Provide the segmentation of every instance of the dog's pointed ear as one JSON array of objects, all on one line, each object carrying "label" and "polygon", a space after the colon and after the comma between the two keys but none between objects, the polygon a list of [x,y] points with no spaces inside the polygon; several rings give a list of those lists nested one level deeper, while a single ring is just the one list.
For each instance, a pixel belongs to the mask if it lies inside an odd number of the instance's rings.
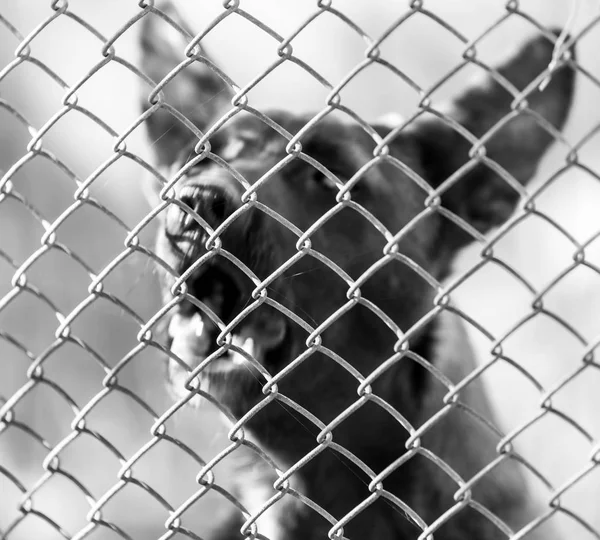
[{"label": "dog's pointed ear", "polygon": [[[555,138],[551,131],[562,129],[570,110],[574,88],[575,72],[566,61],[553,73],[547,86],[542,90],[535,86],[546,71],[552,59],[554,45],[546,36],[530,40],[507,62],[486,74],[484,80],[470,87],[446,108],[440,117],[431,114],[408,127],[406,135],[414,144],[425,178],[433,188],[440,188],[442,206],[456,214],[482,233],[502,223],[510,217],[519,199],[518,191],[503,176],[509,175],[522,185],[526,184],[535,173],[540,160]],[[444,234],[444,242],[453,244],[454,249],[470,241],[469,235],[449,226],[455,233]],[[474,144],[457,124],[484,143],[485,155],[473,160]],[[511,107],[516,94],[525,91],[526,107],[517,114]],[[443,184],[462,167],[464,172],[454,184],[454,178]],[[569,53],[573,59],[574,52],[570,49]]]},{"label": "dog's pointed ear", "polygon": [[[230,87],[212,70],[204,63],[196,60],[177,73],[163,88],[164,101],[175,108],[201,130],[205,129],[216,116],[219,111],[226,107],[233,93]],[[140,38],[142,71],[158,84],[175,68],[187,59],[184,51],[195,34],[189,30],[176,8],[169,2],[157,3],[157,8],[174,22],[179,30],[162,17],[154,13],[149,13],[143,18]],[[165,108],[159,108],[145,121],[149,137],[159,165],[169,166],[176,160],[183,147],[193,139],[190,129]],[[151,89],[144,85],[141,95],[142,107],[145,112],[151,105],[148,100]],[[200,54],[210,60],[205,51],[201,49]]]}]

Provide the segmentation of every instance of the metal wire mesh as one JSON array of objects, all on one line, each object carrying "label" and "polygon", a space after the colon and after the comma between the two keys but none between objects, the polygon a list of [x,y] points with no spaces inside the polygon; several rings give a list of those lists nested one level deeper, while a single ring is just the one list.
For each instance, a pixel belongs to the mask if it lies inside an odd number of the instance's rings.
[{"label": "metal wire mesh", "polygon": [[[43,72],[61,93],[60,103],[52,117],[34,123],[8,98],[0,97],[0,108],[30,135],[24,152],[17,160],[1,163],[4,173],[0,182],[0,211],[16,224],[18,212],[28,215],[31,238],[39,239],[39,247],[25,254],[12,239],[25,242],[25,230],[2,232],[0,258],[11,281],[2,288],[0,338],[6,346],[6,362],[16,358],[18,374],[7,395],[0,396],[0,436],[10,449],[13,438],[33,449],[25,475],[0,455],[4,515],[0,538],[21,538],[32,520],[44,521],[48,537],[79,539],[98,536],[129,538],[157,533],[125,530],[112,516],[115,506],[128,504],[123,494],[135,487],[144,494],[143,502],[132,504],[132,513],[153,509],[164,525],[160,538],[200,538],[200,533],[185,521],[199,502],[214,496],[214,505],[239,509],[244,518],[241,535],[256,539],[267,533],[257,525],[260,515],[292,498],[330,522],[329,538],[343,538],[346,525],[378,499],[386,499],[420,529],[414,538],[429,538],[446,522],[469,505],[491,521],[508,538],[523,538],[558,514],[577,524],[579,533],[600,538],[594,519],[561,502],[566,494],[595,471],[600,457],[597,439],[578,419],[555,405],[555,397],[577,377],[599,367],[594,353],[599,338],[588,338],[545,301],[548,295],[574,272],[584,267],[597,274],[600,270],[585,254],[599,233],[580,241],[537,202],[563,174],[579,169],[598,177],[577,158],[581,149],[593,139],[598,127],[573,142],[554,132],[564,151],[564,163],[533,190],[520,189],[521,209],[497,231],[487,238],[449,212],[444,215],[469,233],[479,245],[480,258],[448,283],[441,283],[397,252],[397,243],[408,231],[387,231],[373,214],[353,201],[349,191],[365,171],[389,159],[385,145],[423,111],[438,113],[432,96],[467,65],[498,74],[475,53],[480,43],[507,20],[519,19],[546,35],[549,31],[515,1],[508,2],[501,17],[470,40],[419,0],[402,7],[386,32],[373,38],[331,1],[316,1],[309,16],[295,22],[295,30],[284,36],[246,11],[242,1],[225,1],[220,14],[195,36],[190,36],[150,1],[128,6],[131,15],[109,36],[98,31],[93,20],[84,20],[67,0],[51,2],[47,17],[25,36],[0,10],[0,24],[17,50],[0,72],[0,91],[10,84],[12,74],[27,67]],[[315,163],[302,147],[303,136],[332,112],[344,114],[376,140],[376,147],[370,162],[336,195],[336,204],[307,230],[301,231],[259,200],[260,189],[278,172],[274,169],[252,185],[245,183],[241,209],[209,235],[209,252],[181,276],[175,275],[171,300],[160,307],[135,298],[136,264],[166,268],[144,236],[155,225],[159,214],[177,202],[174,187],[182,176],[181,170],[166,178],[146,159],[129,149],[129,140],[148,117],[161,109],[174,111],[159,94],[166,83],[198,58],[195,47],[226,19],[240,17],[271,39],[277,58],[242,87],[222,73],[234,93],[229,111],[204,134],[187,123],[197,137],[195,163],[206,159],[228,166],[211,148],[210,140],[217,129],[242,112],[253,114],[288,140],[282,166],[296,159]],[[271,305],[308,333],[305,351],[286,369],[276,374],[265,373],[264,398],[230,428],[227,443],[209,456],[176,436],[172,422],[197,392],[192,382],[200,369],[191,372],[188,396],[168,406],[136,385],[128,371],[133,364],[141,371],[143,354],[170,355],[156,328],[171,309],[185,300],[192,301],[185,282],[196,268],[217,256],[229,259],[253,281],[252,300],[230,325],[220,324],[219,354],[230,349],[232,328],[263,304]],[[539,408],[507,434],[498,437],[497,456],[477,477],[463,479],[448,463],[422,445],[423,434],[462,405],[460,392],[499,363],[510,364],[538,390]],[[402,357],[421,364],[448,389],[436,415],[418,429],[397,415],[408,434],[407,452],[390,470],[374,471],[335,441],[335,429],[367,402],[390,407],[373,393],[371,385]],[[454,383],[409,349],[409,340],[437,315],[450,310],[487,338],[491,357],[460,382]],[[381,45],[415,17],[425,17],[459,41],[464,53],[456,67],[426,88],[383,57]],[[373,64],[389,70],[411,87],[419,103],[418,114],[385,138],[378,137],[364,118],[343,103],[342,90]],[[520,460],[547,488],[544,512],[517,532],[477,503],[471,491],[481,478],[507,460]],[[233,221],[251,208],[260,210],[288,229],[296,238],[296,254],[267,279],[261,280],[221,244],[220,237]],[[326,423],[280,392],[278,385],[298,365],[319,351],[356,379],[357,401]],[[269,296],[268,286],[304,257],[328,266],[347,286],[347,301],[328,318],[315,325]],[[322,107],[298,133],[291,134],[251,103],[248,94],[280,66],[293,63],[328,92]],[[327,448],[341,454],[365,474],[370,495],[348,514],[333,516],[294,487],[293,475]],[[454,292],[491,264],[508,273],[529,292],[529,309],[502,333],[492,332],[451,301]],[[321,334],[358,304],[370,310],[397,334],[393,353],[379,368],[365,377],[325,345]],[[549,387],[505,351],[506,342],[534,319],[548,317],[581,345],[583,351],[571,371]],[[430,313],[411,328],[399,328],[382,309],[362,298],[361,287],[392,259],[411,266],[437,293]],[[378,262],[356,279],[311,245],[311,236],[343,209],[353,209],[382,233],[386,242]],[[537,286],[498,254],[497,244],[535,216],[570,242],[572,260],[543,286]],[[560,485],[554,485],[537,466],[514,450],[519,436],[548,417],[567,423],[589,443],[589,454],[578,472]],[[385,489],[385,477],[418,454],[432,462],[456,482],[455,505],[429,523]],[[308,27],[327,15],[365,42],[364,59],[339,81],[331,82],[295,54],[294,41]],[[150,16],[172,22],[187,42],[186,57],[158,87],[134,63],[118,53],[120,41]],[[80,94],[108,66],[118,65],[146,87],[152,105],[127,128],[116,130],[81,103]],[[268,452],[250,440],[243,427],[264,409],[282,405],[317,432],[314,450],[286,470],[277,469]],[[133,162],[136,171],[146,171],[163,183],[160,204],[132,225],[93,193],[105,172],[123,161]],[[95,39],[102,55],[71,85],[31,51],[48,27],[66,19]],[[111,139],[104,161],[91,172],[79,173],[44,143],[65,117],[79,113]],[[245,446],[277,475],[273,490],[257,508],[246,508],[214,471]],[[193,462],[197,484],[186,497],[154,484],[157,476],[138,473],[153,454],[166,445]],[[35,202],[20,180],[35,162],[39,175],[52,168],[68,179],[72,200],[59,207]],[[82,337],[77,324],[99,304],[116,308],[118,323],[132,340],[119,359],[105,357],[103,345],[117,328],[97,328],[94,335]],[[91,247],[103,238],[86,238],[87,249],[60,234],[66,222],[89,211],[100,217],[103,232],[124,243],[98,255]],[[66,257],[81,276],[65,287],[74,289],[69,302],[49,295],[37,268],[52,272],[52,256]],[[88,486],[84,470],[74,471],[69,465],[73,453],[90,451],[111,455],[102,486]],[[128,420],[119,416],[121,406],[140,408],[147,443],[125,448],[112,427]],[[67,527],[58,513],[43,502],[43,492],[60,478],[65,502],[84,497],[89,508],[73,506],[82,515]],[[29,401],[39,409],[48,395],[62,404],[60,438],[48,438],[45,426],[26,412]],[[68,350],[84,364],[83,373],[91,382],[84,393],[53,367],[63,350]],[[442,194],[460,179],[459,175],[435,189],[427,186],[426,205],[411,227],[435,212],[443,213]],[[26,321],[28,309],[50,314],[33,346],[13,321]],[[514,97],[508,116],[526,109],[528,95],[554,71],[551,66],[538,80]],[[485,139],[472,141],[469,166],[485,161]],[[581,62],[557,56],[593,85],[600,84]],[[110,422],[100,423],[94,413],[116,398]],[[568,45],[582,40],[597,25],[597,17],[571,38]],[[120,271],[130,281],[117,293],[111,278]],[[480,424],[496,434],[494,426],[473,414]],[[216,400],[206,396],[215,409],[228,413]]]}]

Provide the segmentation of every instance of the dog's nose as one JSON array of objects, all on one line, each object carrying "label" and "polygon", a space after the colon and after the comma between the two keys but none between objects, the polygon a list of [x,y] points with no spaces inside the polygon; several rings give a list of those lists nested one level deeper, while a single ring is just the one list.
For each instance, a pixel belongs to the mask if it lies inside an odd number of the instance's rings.
[{"label": "dog's nose", "polygon": [[[232,213],[234,204],[230,196],[222,189],[218,187],[193,187],[183,189],[179,199],[197,213],[201,217],[213,228],[217,227]],[[196,223],[192,217],[188,215],[184,221],[184,229],[193,228]]]}]

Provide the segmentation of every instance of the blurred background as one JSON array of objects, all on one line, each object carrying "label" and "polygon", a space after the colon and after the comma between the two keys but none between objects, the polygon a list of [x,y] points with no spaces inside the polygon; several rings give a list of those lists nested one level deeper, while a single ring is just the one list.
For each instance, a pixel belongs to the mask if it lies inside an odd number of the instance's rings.
[{"label": "blurred background", "polygon": [[[12,299],[14,270],[40,249],[45,222],[55,222],[74,202],[75,180],[97,175],[90,194],[122,221],[121,225],[101,209],[86,203],[72,210],[57,229],[56,238],[97,274],[124,249],[125,235],[150,211],[141,190],[146,179],[143,167],[124,155],[114,160],[114,137],[85,114],[72,110],[60,117],[43,137],[43,145],[56,159],[36,155],[19,167],[32,135],[10,106],[38,130],[60,111],[66,92],[91,72],[100,66],[77,92],[78,104],[122,135],[138,118],[139,78],[114,60],[103,65],[102,42],[85,27],[64,16],[57,16],[32,39],[29,60],[0,75],[0,169],[4,173],[16,167],[11,177],[14,188],[43,219],[14,197],[0,199],[0,302],[0,406],[11,400],[10,415],[0,427],[0,538],[16,540],[68,538],[87,525],[88,500],[68,477],[76,477],[96,500],[115,484],[124,459],[129,459],[151,440],[150,427],[174,402],[165,390],[163,358],[152,348],[132,356],[118,375],[118,387],[99,401],[86,418],[86,433],[67,443],[51,466],[59,471],[46,478],[42,463],[49,450],[70,435],[75,411],[103,390],[104,365],[112,368],[136,346],[139,326],[131,312],[104,298],[91,303],[72,323],[72,335],[86,343],[55,346],[58,312],[67,315],[87,297],[91,276],[68,254],[54,248],[40,255],[27,272],[27,284],[42,291],[44,298],[25,290]],[[502,429],[509,433],[540,415],[540,403],[553,389],[552,407],[562,414],[545,414],[516,437],[516,448],[558,487],[581,475],[561,496],[561,504],[584,521],[563,515],[553,518],[565,538],[600,538],[600,474],[591,459],[600,439],[600,371],[592,365],[583,370],[586,343],[595,344],[600,336],[600,247],[594,237],[600,230],[600,139],[592,134],[578,153],[583,167],[560,173],[536,203],[562,230],[540,217],[526,220],[499,241],[496,253],[540,291],[552,284],[544,298],[544,308],[571,326],[571,330],[546,313],[532,316],[532,294],[508,272],[486,266],[460,285],[454,297],[461,308],[498,338],[516,328],[503,344],[504,352],[544,385],[541,390],[509,364],[496,363],[483,374]],[[133,476],[147,488],[130,482],[106,504],[99,519],[118,525],[122,532],[101,526],[93,538],[153,538],[163,534],[169,506],[177,507],[195,493],[199,463],[179,445],[162,440],[133,465]],[[383,57],[427,89],[458,65],[465,45],[433,19],[418,15],[401,25],[381,46]],[[227,74],[242,87],[276,59],[277,43],[260,29],[239,17],[229,17],[210,32],[203,43]],[[364,41],[338,18],[325,13],[294,38],[294,53],[335,85],[364,57]],[[419,98],[407,84],[379,66],[370,66],[343,89],[341,102],[369,121],[390,112],[409,115]],[[250,104],[261,109],[320,110],[328,92],[297,66],[282,64],[250,92]],[[574,145],[600,124],[600,93],[599,26],[591,28],[578,43],[579,63],[588,73],[579,77],[574,111],[564,134]],[[120,263],[104,282],[106,290],[146,322],[161,306],[152,260],[135,252]],[[505,2],[498,0],[425,0],[424,7],[471,40],[481,35],[506,14]],[[167,424],[168,433],[207,460],[228,444],[216,412],[209,407],[199,411],[179,410]],[[25,37],[55,14],[48,0],[0,1],[0,70],[12,64],[19,43],[7,22]],[[73,0],[68,8],[107,38],[117,34],[140,9],[134,0]],[[347,0],[332,3],[373,38],[378,36],[409,10],[409,2]],[[242,0],[241,7],[285,37],[316,10],[315,1]],[[512,16],[480,40],[478,56],[489,63],[505,57],[536,29],[522,17]],[[523,0],[518,8],[544,26],[563,26],[573,8],[571,0]],[[202,535],[214,526],[224,505],[212,494],[184,515],[184,525]],[[220,1],[186,2],[177,3],[197,32],[224,10]],[[114,42],[116,56],[138,63],[138,25],[132,25]],[[557,144],[546,158],[532,190],[563,168],[568,147]],[[600,1],[579,0],[573,23],[573,34],[600,16]],[[467,83],[468,69],[452,77],[433,94],[437,101],[451,96]],[[139,127],[127,139],[127,151],[148,160],[150,150]],[[490,339],[470,328],[481,365],[490,360]],[[480,247],[466,249],[456,271],[465,271],[476,263]],[[528,479],[540,500],[548,501],[550,492],[532,473]],[[585,261],[566,274],[579,244],[587,243]],[[27,373],[33,358],[43,353],[43,372]],[[140,234],[143,245],[152,246],[153,225]],[[148,493],[149,489],[161,494],[164,505]],[[228,482],[220,466],[217,480]],[[29,386],[32,376],[46,381]]]}]

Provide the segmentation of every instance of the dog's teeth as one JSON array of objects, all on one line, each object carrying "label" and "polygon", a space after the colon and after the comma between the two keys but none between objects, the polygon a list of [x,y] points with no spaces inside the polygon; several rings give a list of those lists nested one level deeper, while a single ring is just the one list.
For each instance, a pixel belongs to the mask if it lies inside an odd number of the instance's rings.
[{"label": "dog's teeth", "polygon": [[242,355],[236,351],[232,351],[231,353],[231,357],[233,364],[237,365],[241,365],[248,361]]},{"label": "dog's teeth", "polygon": [[181,315],[177,314],[173,314],[169,322],[168,330],[171,335],[178,331],[182,323],[182,319]]},{"label": "dog's teeth", "polygon": [[195,329],[195,335],[198,337],[202,336],[203,332],[204,332],[205,324],[203,319],[200,313],[195,313],[193,321],[193,325]]},{"label": "dog's teeth", "polygon": [[244,340],[242,337],[236,334],[234,334],[232,338],[232,344],[240,348],[243,348]]},{"label": "dog's teeth", "polygon": [[[256,347],[255,342],[253,338],[246,338],[245,340],[239,336],[234,335],[232,340],[232,344],[239,348],[243,349],[250,357],[256,359]],[[242,354],[236,351],[231,350],[231,359],[233,363],[237,365],[241,365],[248,362],[248,359]]]},{"label": "dog's teeth", "polygon": [[254,339],[249,337],[244,342],[242,346],[243,349],[247,352],[249,356],[256,359],[255,353],[256,349],[256,347]]},{"label": "dog's teeth", "polygon": [[175,312],[170,321],[168,331],[172,339],[171,346],[171,350],[182,359],[187,361],[196,357],[204,355],[208,352],[210,345],[209,334],[203,330],[205,325],[201,313],[196,313],[191,317],[187,317]]},{"label": "dog's teeth", "polygon": [[[231,355],[232,362],[236,365],[241,365],[247,361],[245,357],[240,353],[236,351],[232,350]],[[244,340],[239,336],[234,334],[232,340],[232,344],[239,348],[243,348]]]}]

